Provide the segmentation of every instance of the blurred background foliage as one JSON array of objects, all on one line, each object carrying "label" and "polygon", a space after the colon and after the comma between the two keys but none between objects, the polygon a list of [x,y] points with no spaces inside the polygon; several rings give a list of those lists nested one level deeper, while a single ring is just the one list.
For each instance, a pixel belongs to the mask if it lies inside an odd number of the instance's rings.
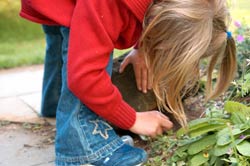
[{"label": "blurred background foliage", "polygon": [[[19,16],[20,4],[20,0],[0,0],[0,69],[11,68],[20,66],[24,66],[36,64],[42,64],[44,59],[45,42],[43,33],[40,25],[27,21],[23,19]],[[249,0],[232,0],[230,2],[232,15],[234,20],[242,21],[245,20],[250,20],[250,9]],[[122,54],[128,50],[115,50],[115,55],[118,56]]]},{"label": "blurred background foliage", "polygon": [[[15,67],[31,65],[38,64],[42,64],[44,60],[45,44],[44,34],[40,25],[28,21],[24,19],[19,16],[20,4],[20,0],[0,0],[0,69],[12,68]],[[120,55],[128,50],[115,50],[116,57]]]},{"label": "blurred background foliage", "polygon": [[44,55],[45,43],[42,31],[41,32],[41,27],[37,24],[32,23],[20,18],[19,16],[20,2],[19,0],[1,0],[0,3],[0,69],[5,68],[9,68],[26,65],[39,64],[43,63]]}]

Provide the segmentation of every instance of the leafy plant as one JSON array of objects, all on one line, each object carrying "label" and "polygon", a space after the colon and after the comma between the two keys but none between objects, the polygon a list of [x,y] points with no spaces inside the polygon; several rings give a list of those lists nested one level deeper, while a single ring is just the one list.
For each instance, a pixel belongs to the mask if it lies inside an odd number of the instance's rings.
[{"label": "leafy plant", "polygon": [[239,67],[242,67],[242,62],[249,58],[250,52],[250,27],[244,22],[242,23],[238,21],[235,21],[234,24],[236,27],[236,29],[234,33],[235,34],[236,42],[237,52]]},{"label": "leafy plant", "polygon": [[171,157],[167,161],[167,165],[174,166],[219,166],[223,165],[234,166],[249,166],[250,160],[250,107],[244,105],[237,102],[229,101],[225,103],[224,110],[217,110],[216,114],[210,113],[204,118],[194,120],[189,123],[187,129],[182,128],[177,131],[176,138],[171,141],[175,140],[175,146],[172,146],[168,151],[173,153]]},{"label": "leafy plant", "polygon": [[236,27],[235,33],[237,52],[238,71],[238,75],[236,80],[232,83],[231,93],[229,97],[231,99],[233,99],[247,96],[250,92],[250,44],[250,28],[246,23],[242,23],[238,21],[235,21],[234,24]]}]

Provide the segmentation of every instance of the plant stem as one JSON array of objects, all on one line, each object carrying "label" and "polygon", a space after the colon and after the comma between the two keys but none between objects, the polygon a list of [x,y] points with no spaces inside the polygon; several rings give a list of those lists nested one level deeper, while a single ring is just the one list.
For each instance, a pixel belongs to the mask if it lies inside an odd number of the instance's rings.
[{"label": "plant stem", "polygon": [[236,159],[237,161],[238,164],[239,162],[239,158],[236,147],[235,139],[233,135],[232,130],[233,130],[231,124],[229,123],[227,123],[228,128],[229,128],[231,140],[232,140],[233,147],[233,151]]}]

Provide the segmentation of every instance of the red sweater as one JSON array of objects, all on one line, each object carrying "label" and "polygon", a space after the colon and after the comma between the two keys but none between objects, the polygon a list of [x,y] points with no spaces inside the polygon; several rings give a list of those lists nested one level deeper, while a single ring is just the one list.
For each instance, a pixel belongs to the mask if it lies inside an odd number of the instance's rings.
[{"label": "red sweater", "polygon": [[142,28],[141,24],[146,10],[152,0],[76,0],[44,0],[22,0],[22,8],[20,14],[23,17],[34,22],[50,25],[61,25],[70,27],[69,45],[68,52],[68,85],[70,90],[85,104],[93,111],[100,116],[117,126],[124,129],[129,129],[134,124],[136,117],[135,110],[124,101],[119,91],[112,83],[110,77],[106,71],[106,67],[108,63],[110,54],[114,48],[123,49],[128,48],[135,44],[141,34]]}]

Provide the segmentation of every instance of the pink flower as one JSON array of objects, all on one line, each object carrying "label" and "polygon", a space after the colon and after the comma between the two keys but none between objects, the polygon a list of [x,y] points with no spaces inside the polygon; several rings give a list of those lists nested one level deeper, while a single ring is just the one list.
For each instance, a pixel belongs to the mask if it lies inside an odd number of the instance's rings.
[{"label": "pink flower", "polygon": [[235,22],[234,20],[234,25],[239,28],[241,27],[241,22],[236,20]]},{"label": "pink flower", "polygon": [[240,135],[239,139],[240,138],[241,139],[245,139],[245,135]]},{"label": "pink flower", "polygon": [[244,41],[244,36],[240,35],[237,36],[237,41],[240,43]]}]

